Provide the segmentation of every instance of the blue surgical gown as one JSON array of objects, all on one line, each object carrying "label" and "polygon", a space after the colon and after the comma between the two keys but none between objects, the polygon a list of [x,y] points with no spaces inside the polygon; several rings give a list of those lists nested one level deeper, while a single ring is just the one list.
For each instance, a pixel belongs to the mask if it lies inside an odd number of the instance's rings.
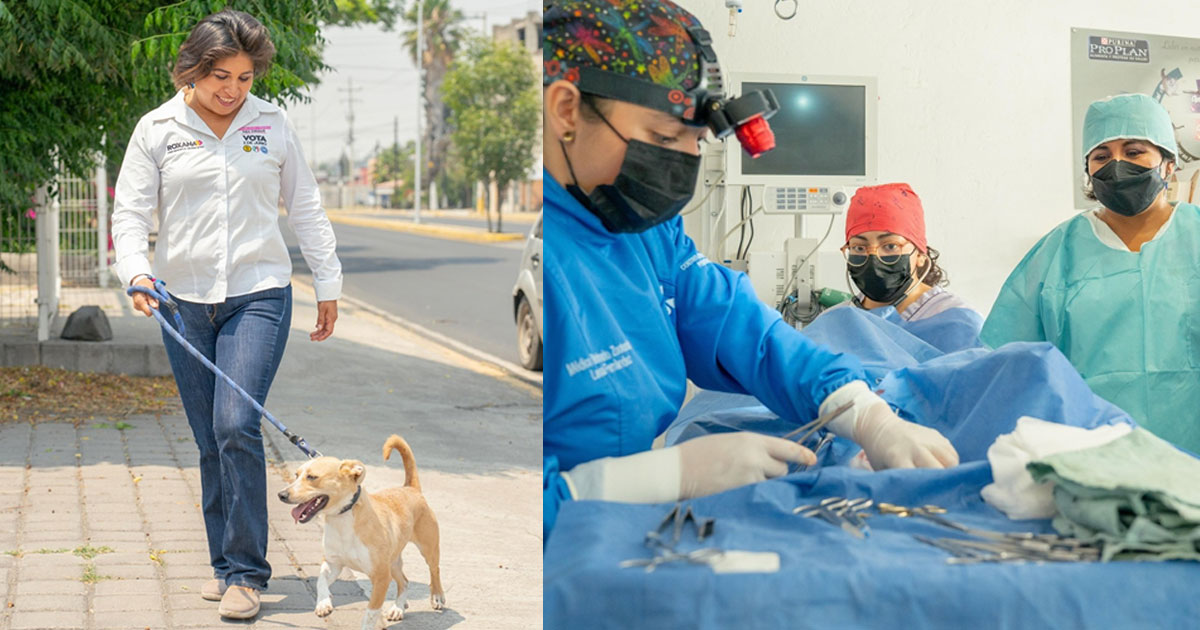
[{"label": "blue surgical gown", "polygon": [[1193,451],[1200,450],[1200,207],[1179,202],[1168,224],[1138,252],[1122,251],[1101,242],[1090,219],[1082,213],[1060,225],[1039,241],[1017,266],[1003,286],[980,335],[984,343],[994,347],[1013,341],[1050,341],[1064,353],[1097,394],[1120,407],[1153,433]]},{"label": "blue surgical gown", "polygon": [[544,331],[544,533],[548,535],[561,502],[571,497],[559,472],[598,458],[644,452],[676,416],[684,400],[687,378],[706,389],[752,394],[783,418],[806,422],[816,416],[819,405],[835,388],[866,376],[858,359],[826,350],[785,323],[778,313],[758,300],[746,275],[708,261],[684,232],[679,216],[639,234],[613,234],[546,172],[544,224],[545,248]]}]

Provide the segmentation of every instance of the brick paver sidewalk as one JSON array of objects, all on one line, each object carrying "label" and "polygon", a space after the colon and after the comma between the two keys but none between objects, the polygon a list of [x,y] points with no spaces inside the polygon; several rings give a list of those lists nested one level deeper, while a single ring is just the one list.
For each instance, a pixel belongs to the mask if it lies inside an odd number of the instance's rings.
[{"label": "brick paver sidewalk", "polygon": [[[0,584],[6,607],[0,615],[0,630],[47,628],[95,629],[252,627],[257,628],[358,628],[367,599],[355,580],[338,581],[333,590],[336,609],[329,619],[314,616],[315,576],[321,563],[320,524],[296,525],[284,504],[270,499],[271,539],[268,556],[275,573],[263,598],[262,614],[253,622],[225,622],[217,615],[217,603],[200,599],[199,588],[211,576],[199,503],[200,490],[196,451],[183,416],[127,418],[125,424],[93,423],[78,427],[65,423],[0,425]],[[454,620],[426,613],[413,620],[412,610],[428,608],[425,577],[418,572],[409,590],[410,617],[393,628],[445,627]],[[264,425],[268,441],[268,493],[282,487],[284,471],[276,448],[294,448]]]}]

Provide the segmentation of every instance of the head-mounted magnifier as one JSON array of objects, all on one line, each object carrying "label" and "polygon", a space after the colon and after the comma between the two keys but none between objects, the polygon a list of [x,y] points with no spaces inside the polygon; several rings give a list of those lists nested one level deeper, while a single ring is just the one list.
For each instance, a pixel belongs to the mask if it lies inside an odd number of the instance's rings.
[{"label": "head-mounted magnifier", "polygon": [[590,66],[580,66],[563,72],[562,77],[575,83],[580,91],[639,105],[671,114],[694,126],[707,126],[718,140],[734,133],[750,157],[755,158],[775,147],[775,139],[767,120],[779,110],[779,104],[770,89],[752,91],[735,98],[725,98],[721,72],[708,30],[692,25],[687,32],[700,53],[701,80],[696,87],[689,90],[677,89]]}]

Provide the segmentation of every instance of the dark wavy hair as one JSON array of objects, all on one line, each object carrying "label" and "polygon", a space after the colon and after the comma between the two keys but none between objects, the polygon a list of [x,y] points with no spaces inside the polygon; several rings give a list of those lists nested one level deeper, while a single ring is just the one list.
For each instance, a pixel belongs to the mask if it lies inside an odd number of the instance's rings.
[{"label": "dark wavy hair", "polygon": [[919,265],[914,276],[919,279],[923,276],[928,268],[928,275],[924,277],[923,283],[929,286],[946,286],[950,283],[947,273],[938,265],[938,260],[940,256],[940,252],[932,247],[927,247],[927,262],[923,265]]},{"label": "dark wavy hair", "polygon": [[181,47],[171,76],[178,89],[210,74],[215,61],[245,52],[252,60],[255,78],[267,72],[275,52],[275,48],[264,25],[251,15],[240,11],[226,9],[204,18],[194,27]]}]

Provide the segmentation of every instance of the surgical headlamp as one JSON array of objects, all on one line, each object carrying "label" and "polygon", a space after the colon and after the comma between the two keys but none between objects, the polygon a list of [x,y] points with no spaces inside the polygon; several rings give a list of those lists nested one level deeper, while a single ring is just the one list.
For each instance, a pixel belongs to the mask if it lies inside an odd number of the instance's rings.
[{"label": "surgical headlamp", "polygon": [[690,90],[673,88],[590,66],[571,68],[562,73],[562,77],[575,83],[581,92],[632,103],[665,112],[683,119],[688,125],[709,127],[716,139],[723,139],[733,132],[750,157],[755,158],[775,147],[775,139],[767,120],[779,110],[779,104],[770,89],[752,91],[735,98],[728,98],[724,95],[721,73],[709,32],[697,25],[686,30],[700,53],[701,82]]}]

